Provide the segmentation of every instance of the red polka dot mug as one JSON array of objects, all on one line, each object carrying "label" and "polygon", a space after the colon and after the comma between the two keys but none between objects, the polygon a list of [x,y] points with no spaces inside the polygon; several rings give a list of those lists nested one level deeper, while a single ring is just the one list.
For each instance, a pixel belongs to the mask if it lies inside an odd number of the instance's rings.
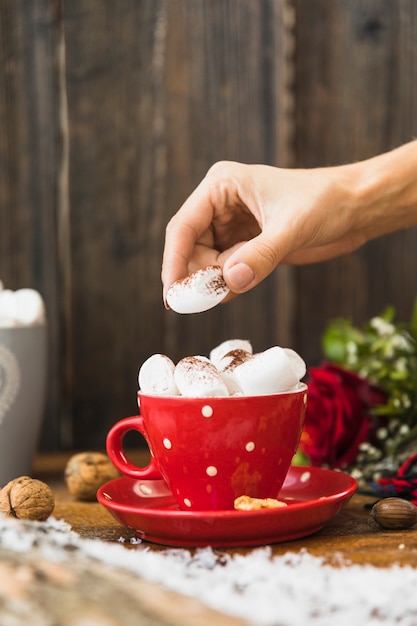
[{"label": "red polka dot mug", "polygon": [[[297,448],[303,425],[307,398],[307,386],[302,382],[296,390],[264,396],[240,396],[193,398],[181,396],[160,396],[148,395],[138,392],[140,415],[123,419],[113,426],[107,435],[107,452],[115,467],[126,476],[143,480],[163,478],[172,492],[181,510],[193,511],[234,509],[234,499],[243,495],[259,498],[277,498]],[[150,463],[144,467],[138,467],[129,460],[123,446],[123,438],[131,430],[140,432],[148,444],[151,454]]]}]

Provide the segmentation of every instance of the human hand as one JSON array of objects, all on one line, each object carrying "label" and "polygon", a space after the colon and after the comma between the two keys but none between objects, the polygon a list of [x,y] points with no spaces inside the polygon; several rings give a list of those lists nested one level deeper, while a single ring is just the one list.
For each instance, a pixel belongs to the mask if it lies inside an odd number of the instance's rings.
[{"label": "human hand", "polygon": [[[348,216],[335,212],[336,194],[341,192],[332,168],[317,170],[287,170],[261,165],[248,165],[231,162],[220,162],[211,168],[207,175],[167,225],[162,277],[165,292],[174,281],[208,265],[221,265],[226,283],[233,293],[243,293],[261,282],[280,262],[303,263],[321,260],[354,248],[363,242],[360,233],[346,235]],[[342,191],[349,196],[348,188]]]},{"label": "human hand", "polygon": [[164,296],[172,283],[201,268],[211,265],[222,265],[224,279],[233,294],[243,293],[256,286],[280,263],[302,264],[318,262],[353,251],[367,241],[382,234],[417,223],[417,186],[415,174],[417,163],[417,142],[412,142],[401,148],[358,163],[318,169],[285,169],[262,165],[248,165],[226,161],[215,164],[188,199],[170,221],[167,227],[162,269]]}]

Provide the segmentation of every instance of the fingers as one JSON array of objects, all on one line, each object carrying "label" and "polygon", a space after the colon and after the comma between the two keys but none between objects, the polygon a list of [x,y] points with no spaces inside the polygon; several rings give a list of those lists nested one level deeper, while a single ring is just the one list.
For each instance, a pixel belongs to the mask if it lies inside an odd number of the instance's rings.
[{"label": "fingers", "polygon": [[[173,282],[186,276],[191,271],[216,262],[219,252],[232,244],[229,240],[227,245],[221,242],[223,238],[234,240],[235,236],[230,237],[230,232],[234,235],[235,227],[230,225],[239,204],[238,199],[239,194],[238,190],[241,171],[245,166],[229,162],[220,162],[211,167],[206,176],[170,221],[166,229],[166,233],[161,276],[163,284],[164,298],[169,287]],[[215,233],[217,240],[215,244]]]},{"label": "fingers", "polygon": [[276,244],[264,233],[261,234],[238,248],[238,250],[228,258],[223,267],[223,274],[228,287],[235,293],[243,293],[254,287],[258,284],[276,268],[280,259],[278,254]]},{"label": "fingers", "polygon": [[190,196],[168,224],[166,230],[161,276],[164,290],[164,299],[169,286],[176,280],[186,276],[189,272],[189,264],[194,252],[195,244],[209,228],[213,218],[213,208],[209,197],[207,193],[205,180],[203,180]]}]

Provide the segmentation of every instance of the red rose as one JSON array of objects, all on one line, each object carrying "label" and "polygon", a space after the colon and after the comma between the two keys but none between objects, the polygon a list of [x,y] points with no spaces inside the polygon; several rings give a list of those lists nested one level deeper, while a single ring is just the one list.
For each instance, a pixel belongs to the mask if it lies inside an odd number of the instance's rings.
[{"label": "red rose", "polygon": [[334,468],[342,468],[351,465],[354,461],[358,452],[359,445],[367,439],[370,427],[369,413],[372,407],[385,402],[385,395],[365,380],[353,373],[335,365],[325,363],[320,367],[309,369],[308,392],[308,401],[303,432],[300,444],[300,450],[309,456],[312,465],[317,466],[325,465]]}]

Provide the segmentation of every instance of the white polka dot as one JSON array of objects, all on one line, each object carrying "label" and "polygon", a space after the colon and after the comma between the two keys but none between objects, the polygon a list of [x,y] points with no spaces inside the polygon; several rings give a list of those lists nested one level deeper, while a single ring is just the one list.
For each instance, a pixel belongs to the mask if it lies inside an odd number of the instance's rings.
[{"label": "white polka dot", "polygon": [[140,483],[139,490],[145,495],[151,495],[152,493],[152,488],[148,485],[142,483],[141,485]]},{"label": "white polka dot", "polygon": [[302,473],[300,477],[300,482],[304,483],[308,481],[310,479],[311,473],[309,471],[305,471],[307,472]]},{"label": "white polka dot", "polygon": [[250,452],[254,450],[255,448],[255,443],[252,441],[251,441],[247,443],[245,447],[246,451]]},{"label": "white polka dot", "polygon": [[212,476],[216,476],[218,472],[217,468],[214,466],[208,466],[206,469],[206,471],[207,475]]},{"label": "white polka dot", "polygon": [[189,499],[185,498],[184,500],[184,504],[188,507],[191,507],[191,501]]},{"label": "white polka dot", "polygon": [[204,405],[201,410],[202,415],[207,418],[212,416],[213,414],[213,408],[209,405]]},{"label": "white polka dot", "polygon": [[163,441],[163,444],[166,449],[171,449],[172,447],[172,443],[169,438],[165,438]]}]

